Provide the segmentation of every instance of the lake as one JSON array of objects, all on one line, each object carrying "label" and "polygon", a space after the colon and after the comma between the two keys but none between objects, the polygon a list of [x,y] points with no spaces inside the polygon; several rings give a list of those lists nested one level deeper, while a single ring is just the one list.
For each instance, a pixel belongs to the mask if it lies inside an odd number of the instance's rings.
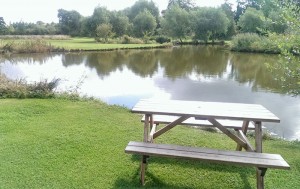
[{"label": "lake", "polygon": [[103,52],[88,52],[53,54],[34,54],[14,55],[5,58],[0,56],[0,73],[12,79],[19,79],[23,78],[30,82],[45,80],[61,79],[57,91],[77,91],[82,95],[91,96],[98,98],[110,104],[117,104],[131,108],[140,98],[150,98],[228,102],[261,104],[278,116],[281,120],[281,124],[275,123],[263,124],[269,131],[278,136],[290,140],[300,139],[300,98],[292,93],[289,87],[294,82],[287,80],[288,85],[283,85],[278,78],[282,76],[280,71],[272,72],[267,68],[266,63],[270,65],[277,63],[280,58],[276,55],[241,53],[233,53],[219,46],[185,46],[165,49],[137,50],[122,50]]}]

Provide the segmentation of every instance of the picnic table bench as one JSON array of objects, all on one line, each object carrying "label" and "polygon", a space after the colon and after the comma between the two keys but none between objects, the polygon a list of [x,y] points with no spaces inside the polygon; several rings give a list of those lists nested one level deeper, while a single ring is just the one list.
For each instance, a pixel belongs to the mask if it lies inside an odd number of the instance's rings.
[{"label": "picnic table bench", "polygon": [[[257,188],[260,189],[264,188],[264,176],[268,168],[285,169],[289,169],[290,167],[287,162],[283,159],[281,155],[277,154],[262,153],[262,122],[280,122],[279,118],[261,105],[253,104],[224,103],[216,102],[183,101],[173,100],[162,101],[146,99],[140,101],[133,107],[132,112],[146,115],[142,120],[144,123],[144,142],[129,142],[125,150],[126,153],[137,154],[142,155],[141,170],[141,181],[144,186],[145,180],[145,169],[149,156],[157,156],[192,159],[216,163],[234,164],[244,166],[251,166],[256,167],[257,183]],[[221,150],[206,148],[182,146],[169,144],[154,144],[154,139],[165,133],[177,125],[188,124],[203,125],[216,127],[221,131],[237,143],[236,151]],[[255,129],[255,149],[250,143],[246,136],[248,129]],[[166,126],[157,131],[156,123],[166,123]],[[238,132],[235,134],[229,131],[228,128],[233,128]],[[240,151],[244,149],[247,151]]]}]

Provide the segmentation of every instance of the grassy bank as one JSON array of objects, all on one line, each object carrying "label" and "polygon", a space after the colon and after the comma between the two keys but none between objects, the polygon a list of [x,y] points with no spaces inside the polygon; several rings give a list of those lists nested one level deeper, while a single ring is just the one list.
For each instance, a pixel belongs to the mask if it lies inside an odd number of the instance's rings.
[{"label": "grassy bank", "polygon": [[10,37],[4,38],[0,38],[0,53],[36,53],[51,52],[74,51],[101,51],[105,50],[128,49],[134,49],[157,48],[161,48],[168,47],[172,44],[160,44],[156,43],[148,44],[131,44],[109,43],[111,44],[98,43],[92,38],[70,38],[59,36],[57,38],[53,37],[47,37],[42,38],[38,36],[37,37],[29,36],[27,38],[23,36],[24,37],[18,37],[14,38]]},{"label": "grassy bank", "polygon": [[72,38],[68,40],[48,40],[48,41],[52,46],[56,48],[74,51],[81,51],[79,50],[88,51],[106,50],[125,49],[135,49],[154,48],[159,48],[169,46],[169,43],[168,45],[164,44],[156,44],[158,43],[150,44],[110,44],[96,43],[94,39],[92,38]]},{"label": "grassy bank", "polygon": [[[127,109],[116,106],[109,106],[101,102],[89,101],[75,101],[59,99],[25,99],[21,100],[11,99],[1,99],[0,105],[0,188],[65,188],[142,188],[139,183],[139,157],[123,153],[126,145],[131,140],[141,141],[143,133],[139,115],[133,114]],[[162,158],[151,158],[146,177],[146,188],[255,188],[255,168],[229,166],[205,163],[197,161],[191,161]],[[267,140],[263,143],[265,152],[282,154],[291,167],[290,171],[271,169],[267,171],[265,182],[266,188],[298,188],[300,184],[300,142],[291,142],[279,140]],[[176,127],[156,141],[158,142],[210,147],[224,149],[235,149],[235,144],[224,135],[186,127]]]}]

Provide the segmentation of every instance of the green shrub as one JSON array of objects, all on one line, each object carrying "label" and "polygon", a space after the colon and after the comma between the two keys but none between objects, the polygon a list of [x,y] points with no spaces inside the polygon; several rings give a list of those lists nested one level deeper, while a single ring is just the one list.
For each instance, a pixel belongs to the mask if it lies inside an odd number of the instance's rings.
[{"label": "green shrub", "polygon": [[32,83],[34,84],[29,84],[24,80],[23,79],[17,80],[12,80],[3,75],[0,75],[0,98],[51,98],[55,96],[55,94],[54,90],[57,86],[59,81],[59,79],[55,79],[49,82],[46,80],[38,82]]},{"label": "green shrub", "polygon": [[49,44],[46,40],[39,38],[35,38],[33,39],[25,39],[1,41],[0,46],[0,51],[7,52],[26,53],[39,53],[50,52],[54,49],[53,48],[50,43]]},{"label": "green shrub", "polygon": [[276,44],[273,40],[268,37],[264,36],[259,36],[258,34],[252,33],[241,33],[243,34],[239,34],[234,37],[233,38],[231,44],[231,49],[234,51],[247,52],[251,52],[270,53],[280,53],[280,51]]},{"label": "green shrub", "polygon": [[167,43],[171,42],[171,39],[165,36],[160,36],[156,37],[155,41],[158,43],[163,44],[163,43]]},{"label": "green shrub", "polygon": [[122,38],[122,42],[120,43],[125,44],[143,44],[144,42],[140,39],[131,37],[127,35],[124,35]]},{"label": "green shrub", "polygon": [[232,41],[232,45],[231,49],[235,51],[246,51],[246,52],[250,51],[250,52],[254,50],[251,47],[251,45],[255,42],[261,41],[260,40],[260,36],[258,34],[252,33],[241,33],[243,34],[239,34],[233,37]]}]

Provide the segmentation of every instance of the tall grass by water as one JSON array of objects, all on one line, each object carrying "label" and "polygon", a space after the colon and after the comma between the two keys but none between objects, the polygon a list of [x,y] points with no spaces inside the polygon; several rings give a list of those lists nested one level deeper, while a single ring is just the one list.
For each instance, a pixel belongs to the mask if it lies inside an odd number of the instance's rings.
[{"label": "tall grass by water", "polygon": [[[142,187],[139,182],[139,174],[140,156],[125,154],[124,149],[129,141],[142,141],[143,127],[140,121],[141,115],[131,114],[128,109],[118,106],[110,106],[98,101],[55,99],[0,99],[0,185],[2,189],[17,188],[29,189],[52,188],[61,189],[72,188],[162,188],[166,189],[218,188],[230,189],[235,188],[256,188],[255,168],[218,164],[212,164],[205,162],[153,157],[149,158],[149,164],[146,174],[146,186]],[[300,143],[296,141],[291,142],[276,139],[263,141],[263,151],[269,153],[280,153],[291,166],[291,171],[272,169],[268,170],[265,177],[265,188],[296,189],[300,184]],[[234,150],[236,145],[233,141],[223,134],[209,132],[190,127],[178,126],[157,139],[156,143],[164,143]],[[255,139],[251,138],[249,142],[253,143]]]},{"label": "tall grass by water", "polygon": [[12,80],[8,78],[4,75],[0,73],[0,98],[51,98],[55,96],[55,89],[58,85],[59,79],[54,79],[51,81],[44,80],[39,82],[29,83],[26,80],[22,79]]}]

